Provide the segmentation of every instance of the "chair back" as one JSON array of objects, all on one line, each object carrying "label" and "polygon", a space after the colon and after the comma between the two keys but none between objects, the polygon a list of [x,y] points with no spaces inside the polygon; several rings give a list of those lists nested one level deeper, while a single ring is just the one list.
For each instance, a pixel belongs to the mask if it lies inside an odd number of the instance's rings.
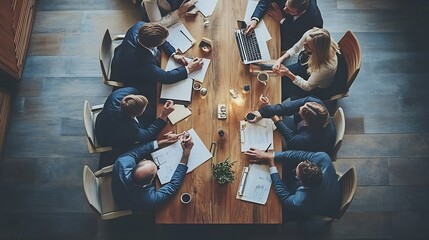
[{"label": "chair back", "polygon": [[99,146],[96,139],[95,132],[95,124],[96,118],[101,109],[96,112],[93,112],[92,108],[87,100],[85,100],[84,105],[83,115],[84,127],[87,139],[87,143],[88,151],[91,153],[98,153],[102,152],[111,151],[113,147],[109,146]]},{"label": "chair back", "polygon": [[112,38],[108,29],[106,29],[101,45],[99,55],[99,59],[103,77],[103,80],[104,84],[115,87],[122,87],[123,85],[122,83],[114,80],[111,80],[111,65],[114,53],[114,49],[113,42]]},{"label": "chair back", "polygon": [[132,214],[132,210],[119,210],[114,201],[114,200],[111,188],[111,174],[113,165],[104,168],[94,173],[93,173],[89,167],[85,165],[83,171],[83,183],[85,195],[88,201],[90,206],[98,213],[103,220],[111,219],[123,216]]},{"label": "chair back", "polygon": [[343,215],[350,205],[354,197],[356,191],[357,185],[357,178],[356,171],[354,167],[352,167],[339,178],[340,187],[342,188],[342,201],[339,215],[337,219],[340,219]]},{"label": "chair back", "polygon": [[333,122],[336,129],[336,138],[335,142],[334,147],[330,155],[331,155],[331,157],[332,161],[336,161],[337,156],[337,152],[338,152],[341,146],[345,131],[345,117],[343,109],[340,106],[335,113],[333,117]]},{"label": "chair back", "polygon": [[333,101],[348,96],[349,89],[354,81],[360,70],[362,61],[360,45],[354,33],[349,29],[342,37],[339,41],[338,44],[340,48],[341,54],[338,55],[338,62],[337,71],[335,75],[335,79],[333,85],[331,89],[332,95],[329,99],[323,101]]}]

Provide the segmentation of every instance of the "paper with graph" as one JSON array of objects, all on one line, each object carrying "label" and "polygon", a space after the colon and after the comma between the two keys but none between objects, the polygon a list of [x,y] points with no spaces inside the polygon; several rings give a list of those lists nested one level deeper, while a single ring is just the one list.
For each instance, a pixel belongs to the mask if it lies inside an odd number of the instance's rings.
[{"label": "paper with graph", "polygon": [[236,198],[242,200],[260,204],[265,205],[267,201],[269,194],[272,182],[268,166],[266,165],[251,164],[249,167],[249,172],[248,172],[244,181],[244,187],[242,197],[237,193]]}]

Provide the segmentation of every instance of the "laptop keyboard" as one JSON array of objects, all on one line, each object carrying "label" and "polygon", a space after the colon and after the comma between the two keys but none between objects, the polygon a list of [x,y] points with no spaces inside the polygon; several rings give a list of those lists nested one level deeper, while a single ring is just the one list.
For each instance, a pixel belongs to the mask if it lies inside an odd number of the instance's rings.
[{"label": "laptop keyboard", "polygon": [[251,61],[258,60],[262,59],[261,51],[260,51],[257,39],[254,30],[251,34],[247,35],[245,34],[240,30],[235,31],[237,39],[240,42],[243,47],[245,58],[247,61]]}]

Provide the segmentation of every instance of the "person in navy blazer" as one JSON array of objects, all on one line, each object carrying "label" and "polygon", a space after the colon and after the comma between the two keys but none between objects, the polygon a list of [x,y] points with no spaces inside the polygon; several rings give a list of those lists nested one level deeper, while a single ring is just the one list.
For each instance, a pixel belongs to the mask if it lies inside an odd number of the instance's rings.
[{"label": "person in navy blazer", "polygon": [[[260,100],[265,104],[257,111],[253,111],[251,112],[257,116],[248,122],[256,122],[263,118],[272,118],[279,131],[282,135],[286,143],[285,149],[292,150],[301,150],[317,152],[321,151],[330,154],[334,147],[336,138],[336,130],[332,120],[326,107],[320,99],[313,97],[307,97],[289,101],[284,101],[280,104],[270,105],[267,97],[264,97]],[[294,124],[289,123],[287,116],[293,116]],[[278,116],[283,116],[283,120],[282,122]]]},{"label": "person in navy blazer", "polygon": [[[330,158],[326,153],[322,152],[291,151],[279,152],[267,152],[251,148],[245,152],[251,163],[262,163],[270,165],[271,178],[277,195],[282,203],[283,207],[284,222],[291,220],[304,220],[314,215],[320,215],[334,218],[338,217],[342,200],[342,192],[337,177],[335,169]],[[275,161],[283,163],[285,173],[282,181],[275,165]]]},{"label": "person in navy blazer", "polygon": [[95,125],[95,132],[98,143],[103,146],[124,147],[130,147],[137,142],[145,143],[156,139],[157,136],[167,124],[167,117],[174,109],[174,103],[171,101],[167,101],[163,108],[161,113],[158,118],[151,123],[147,128],[143,127],[144,118],[136,118],[143,114],[148,100],[143,96],[138,94],[140,93],[138,89],[131,87],[125,87],[116,90],[110,94],[104,104],[103,110],[98,114]]},{"label": "person in navy blazer", "polygon": [[146,211],[154,211],[156,207],[162,205],[173,196],[177,192],[181,185],[188,168],[187,163],[193,144],[191,137],[188,133],[181,143],[183,151],[181,160],[174,173],[170,182],[162,186],[160,189],[156,190],[154,178],[155,179],[157,172],[157,166],[153,161],[144,159],[144,156],[154,151],[158,147],[156,145],[176,142],[178,138],[176,134],[174,137],[139,145],[119,157],[113,166],[111,187],[114,200],[117,206],[121,209],[130,209],[137,212]]},{"label": "person in navy blazer", "polygon": [[[148,114],[156,115],[157,83],[170,84],[186,79],[188,74],[201,68],[203,63],[201,58],[195,58],[188,63],[183,55],[177,53],[175,48],[165,39],[169,36],[168,29],[156,23],[147,23],[139,21],[127,31],[124,39],[120,45],[115,48],[114,55],[111,66],[111,79],[123,82],[125,86],[130,86],[138,88],[142,94],[148,98],[149,102],[147,109]],[[160,50],[184,66],[168,71],[163,70],[160,66]]]},{"label": "person in navy blazer", "polygon": [[[306,31],[314,27],[323,28],[323,21],[321,13],[317,5],[317,0],[260,0],[257,5],[251,19],[247,27],[247,32],[252,32],[258,23],[264,16],[268,12],[276,21],[280,22],[281,32],[281,50],[284,51],[292,47],[301,37]],[[282,6],[284,10],[281,10]]]}]

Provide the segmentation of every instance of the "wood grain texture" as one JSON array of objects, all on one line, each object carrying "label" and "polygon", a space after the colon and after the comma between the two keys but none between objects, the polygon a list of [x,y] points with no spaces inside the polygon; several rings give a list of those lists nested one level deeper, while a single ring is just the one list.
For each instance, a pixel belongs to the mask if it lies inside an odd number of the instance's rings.
[{"label": "wood grain texture", "polygon": [[[262,92],[274,101],[280,101],[280,81],[274,78],[270,80],[268,86],[264,86],[249,74],[248,66],[242,64],[232,30],[236,28],[236,16],[244,16],[246,1],[232,1],[220,0],[217,5],[214,14],[209,17],[210,24],[207,28],[202,25],[203,18],[200,14],[194,18],[187,18],[183,19],[194,38],[198,41],[203,37],[207,37],[213,40],[214,46],[211,53],[205,54],[197,47],[198,43],[187,53],[195,56],[210,58],[211,62],[203,84],[208,90],[208,95],[202,99],[200,94],[194,92],[192,103],[192,115],[187,121],[183,121],[174,126],[177,132],[194,128],[208,149],[215,142],[217,150],[213,158],[202,165],[186,176],[183,184],[178,194],[167,204],[159,209],[156,218],[157,223],[281,223],[281,206],[272,187],[267,205],[263,206],[235,199],[243,167],[248,165],[247,159],[241,151],[240,144],[240,128],[239,121],[244,119],[246,113],[260,104],[258,98]],[[232,184],[219,185],[212,177],[211,164],[223,161],[228,158],[235,163],[233,168],[236,179]],[[269,43],[272,58],[279,55],[278,24],[267,19],[273,39]],[[227,105],[228,115],[226,120],[217,120],[217,106],[220,102]],[[190,192],[193,196],[192,202],[188,205],[180,204],[179,197],[182,192]],[[281,149],[281,137],[275,132],[276,137],[275,146],[277,150]],[[244,85],[251,85],[251,91],[247,95],[240,92]],[[238,98],[233,99],[229,93],[229,89],[235,89],[238,93]],[[222,138],[218,134],[218,130],[223,130],[225,134]]]}]

